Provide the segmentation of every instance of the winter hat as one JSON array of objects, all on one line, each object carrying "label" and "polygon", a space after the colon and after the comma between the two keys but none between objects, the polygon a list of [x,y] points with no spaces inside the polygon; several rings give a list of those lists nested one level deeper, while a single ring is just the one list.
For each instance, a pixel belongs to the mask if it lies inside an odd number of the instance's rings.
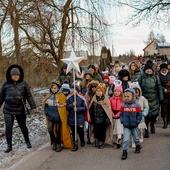
[{"label": "winter hat", "polygon": [[144,72],[148,69],[152,69],[154,72],[152,65],[153,64],[148,63],[146,64],[145,65],[143,70]]},{"label": "winter hat", "polygon": [[67,65],[68,64],[64,63],[62,68],[65,69],[67,69]]},{"label": "winter hat", "polygon": [[103,78],[103,80],[106,79],[110,80],[109,76],[106,74],[105,74]]},{"label": "winter hat", "polygon": [[57,85],[59,90],[59,87],[60,89],[61,84],[59,80],[55,79],[54,78],[51,82],[51,87],[53,85]]},{"label": "winter hat", "polygon": [[89,69],[85,71],[84,76],[84,77],[88,74],[92,76],[93,78],[93,75],[91,71],[91,69],[90,71]]},{"label": "winter hat", "polygon": [[20,75],[20,72],[18,68],[12,68],[10,72],[10,74],[11,76],[15,74]]},{"label": "winter hat", "polygon": [[167,69],[167,64],[166,63],[162,63],[160,66],[160,70],[164,69],[163,68]]},{"label": "winter hat", "polygon": [[105,94],[106,90],[105,84],[103,83],[99,83],[99,84],[96,88],[96,90],[99,89],[101,90],[103,95]]},{"label": "winter hat", "polygon": [[123,90],[122,85],[118,85],[114,87],[114,91],[117,90],[119,90],[122,94]]},{"label": "winter hat", "polygon": [[94,63],[96,64],[94,64],[95,68],[99,68],[98,64]]},{"label": "winter hat", "polygon": [[66,91],[70,92],[71,91],[70,87],[68,83],[63,83],[61,87],[62,91]]},{"label": "winter hat", "polygon": [[118,76],[122,78],[128,76],[128,78],[130,74],[128,70],[124,69],[123,69],[118,72]]},{"label": "winter hat", "polygon": [[135,100],[136,99],[135,94],[135,90],[132,88],[128,88],[124,90],[126,91],[124,92],[131,92],[133,96],[133,100]]}]

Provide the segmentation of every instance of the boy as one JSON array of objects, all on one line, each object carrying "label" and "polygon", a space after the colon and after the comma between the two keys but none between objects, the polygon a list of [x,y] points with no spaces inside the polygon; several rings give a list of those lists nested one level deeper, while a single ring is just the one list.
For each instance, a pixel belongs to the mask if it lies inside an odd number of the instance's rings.
[{"label": "boy", "polygon": [[127,151],[129,146],[130,138],[131,133],[133,138],[133,139],[135,143],[136,147],[135,153],[137,154],[140,153],[141,146],[140,143],[138,133],[138,125],[140,122],[142,118],[142,114],[140,105],[135,101],[135,92],[133,88],[127,88],[125,91],[124,95],[124,99],[125,101],[121,108],[120,120],[123,125],[124,129],[123,136],[123,149],[122,160],[125,160],[127,157]]},{"label": "boy", "polygon": [[78,149],[78,143],[75,139],[75,113],[76,111],[77,125],[77,131],[79,135],[80,141],[80,145],[83,147],[85,145],[84,134],[85,114],[85,113],[87,110],[85,99],[80,93],[81,89],[82,88],[77,85],[75,85],[76,101],[74,101],[74,87],[72,84],[71,89],[71,93],[72,94],[68,95],[67,100],[68,120],[68,123],[70,127],[72,133],[73,147],[72,151],[77,151]]}]

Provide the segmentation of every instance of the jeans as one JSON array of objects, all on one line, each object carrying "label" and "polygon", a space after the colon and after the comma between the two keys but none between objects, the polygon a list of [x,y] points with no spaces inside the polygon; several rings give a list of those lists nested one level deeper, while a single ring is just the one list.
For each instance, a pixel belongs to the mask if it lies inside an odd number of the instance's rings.
[{"label": "jeans", "polygon": [[128,150],[129,145],[130,141],[130,139],[131,133],[136,146],[140,146],[140,143],[138,133],[138,128],[128,128],[124,127],[123,137],[123,141],[122,146],[123,144],[123,150]]}]

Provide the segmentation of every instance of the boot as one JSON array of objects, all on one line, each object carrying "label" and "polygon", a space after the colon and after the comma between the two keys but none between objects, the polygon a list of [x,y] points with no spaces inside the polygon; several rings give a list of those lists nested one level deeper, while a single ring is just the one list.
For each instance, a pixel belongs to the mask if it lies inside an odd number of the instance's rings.
[{"label": "boot", "polygon": [[167,118],[163,118],[164,126],[163,124],[163,129],[166,129],[167,127]]},{"label": "boot", "polygon": [[137,145],[134,153],[136,154],[140,153],[141,147],[139,144],[138,147]]},{"label": "boot", "polygon": [[4,153],[10,153],[8,152],[12,151],[12,145],[9,145],[8,143],[6,150],[4,150]]},{"label": "boot", "polygon": [[80,145],[83,147],[85,145],[85,141],[84,140],[80,142]]},{"label": "boot", "polygon": [[57,146],[56,142],[53,142],[52,147],[53,150],[56,150]]},{"label": "boot", "polygon": [[145,129],[144,139],[145,138],[149,138],[149,133],[147,129]]},{"label": "boot", "polygon": [[78,142],[76,141],[74,141],[73,147],[72,151],[77,151],[78,149]]},{"label": "boot", "polygon": [[61,144],[57,144],[56,148],[56,152],[61,152],[62,148],[61,149]]},{"label": "boot", "polygon": [[121,139],[118,139],[117,142],[117,148],[120,148],[121,146]]},{"label": "boot", "polygon": [[32,146],[30,142],[31,141],[26,141],[26,144],[27,148],[32,148]]},{"label": "boot", "polygon": [[123,150],[123,153],[121,157],[122,160],[126,160],[127,158],[127,150]]},{"label": "boot", "polygon": [[151,133],[154,134],[155,133],[155,129],[154,124],[152,124],[150,125],[151,129]]}]

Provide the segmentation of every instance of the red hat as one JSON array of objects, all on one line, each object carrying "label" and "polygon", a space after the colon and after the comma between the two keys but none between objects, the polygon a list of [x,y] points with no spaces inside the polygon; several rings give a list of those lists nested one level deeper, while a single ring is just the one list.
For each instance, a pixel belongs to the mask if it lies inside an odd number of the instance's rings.
[{"label": "red hat", "polygon": [[103,78],[103,79],[107,79],[110,80],[109,76],[106,74],[105,74]]}]

